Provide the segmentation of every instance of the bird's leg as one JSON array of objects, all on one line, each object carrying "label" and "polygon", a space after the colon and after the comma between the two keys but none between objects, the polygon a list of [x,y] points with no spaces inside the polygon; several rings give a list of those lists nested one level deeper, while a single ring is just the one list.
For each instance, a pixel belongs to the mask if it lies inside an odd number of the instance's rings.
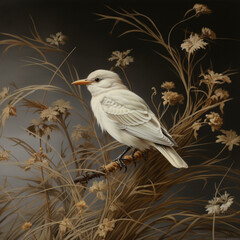
[{"label": "bird's leg", "polygon": [[139,150],[135,148],[132,153],[131,156],[132,156],[135,167],[136,167],[136,160],[134,156],[134,154]]},{"label": "bird's leg", "polygon": [[132,147],[127,147],[121,155],[119,155],[116,159],[112,160],[115,161],[119,163],[120,169],[121,171],[122,167],[124,167],[126,172],[127,168],[127,167],[123,160],[125,159],[123,158],[124,156]]}]

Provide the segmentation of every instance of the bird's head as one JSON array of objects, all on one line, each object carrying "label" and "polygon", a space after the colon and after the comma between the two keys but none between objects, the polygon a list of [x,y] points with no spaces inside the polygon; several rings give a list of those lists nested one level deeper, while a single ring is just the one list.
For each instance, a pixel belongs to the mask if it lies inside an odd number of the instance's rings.
[{"label": "bird's head", "polygon": [[96,70],[92,72],[91,72],[86,79],[78,80],[73,82],[72,84],[75,85],[87,85],[88,90],[90,91],[93,96],[95,96],[105,92],[108,92],[109,90],[118,89],[126,89],[126,86],[122,84],[122,82],[119,76],[115,72],[107,70]]}]

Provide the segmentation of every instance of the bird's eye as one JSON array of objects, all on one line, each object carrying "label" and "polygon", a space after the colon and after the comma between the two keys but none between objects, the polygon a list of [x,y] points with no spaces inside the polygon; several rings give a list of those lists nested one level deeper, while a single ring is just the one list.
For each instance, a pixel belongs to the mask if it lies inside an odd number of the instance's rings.
[{"label": "bird's eye", "polygon": [[95,81],[95,82],[99,82],[100,80],[100,78],[96,78]]}]

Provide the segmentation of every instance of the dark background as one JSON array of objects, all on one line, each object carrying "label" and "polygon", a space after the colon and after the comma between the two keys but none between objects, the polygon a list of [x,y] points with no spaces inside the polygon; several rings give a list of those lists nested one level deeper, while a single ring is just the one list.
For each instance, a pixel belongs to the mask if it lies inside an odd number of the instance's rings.
[{"label": "dark background", "polygon": [[[204,61],[202,65],[208,68],[212,63],[214,71],[220,73],[230,68],[239,72],[240,54],[239,40],[240,34],[239,24],[240,20],[239,13],[240,1],[172,1],[151,0],[139,1],[132,0],[94,1],[75,1],[71,0],[59,1],[48,0],[16,1],[0,1],[0,32],[30,36],[31,21],[29,16],[32,16],[39,32],[43,39],[59,31],[68,36],[69,41],[63,48],[70,52],[75,46],[76,49],[69,60],[77,69],[81,77],[85,77],[92,71],[96,69],[109,69],[113,64],[107,60],[110,56],[112,51],[119,50],[133,49],[130,55],[134,57],[134,62],[126,70],[133,86],[133,90],[147,101],[151,106],[150,97],[152,93],[151,87],[155,86],[158,90],[163,81],[174,81],[179,92],[182,88],[180,81],[169,64],[154,52],[160,48],[152,43],[139,40],[136,35],[128,35],[120,38],[116,37],[126,27],[119,24],[111,36],[110,31],[114,22],[98,21],[98,17],[94,13],[110,14],[111,12],[105,5],[109,6],[117,10],[122,8],[130,11],[134,9],[151,17],[160,30],[165,39],[171,27],[183,17],[184,13],[196,3],[204,3],[214,12],[210,15],[204,15],[194,19],[190,23],[181,25],[179,29],[172,34],[172,45],[180,46],[184,38],[184,31],[186,27],[191,31],[200,32],[202,27],[208,27],[214,30],[219,38],[229,38],[225,40],[218,40],[211,44],[209,51],[210,60]],[[0,56],[0,89],[14,81],[19,87],[35,84],[48,83],[52,75],[36,68],[23,68],[24,64],[23,60],[27,54],[31,55],[27,49],[20,49],[15,48]],[[233,129],[240,135],[239,124],[240,120],[239,93],[240,85],[239,74],[231,76],[232,84],[226,87],[230,94],[235,99],[226,104],[223,129]],[[24,128],[29,121],[26,116],[19,116],[17,120],[10,120],[5,136],[16,136],[21,137],[22,133],[18,132],[14,121],[18,121]],[[227,166],[235,159],[234,167],[239,167],[239,150],[234,146],[230,160],[226,161]],[[212,133],[208,137],[210,141],[215,142],[215,137]],[[88,100],[90,96],[85,88],[84,93]],[[200,134],[211,133],[209,127],[206,132],[204,131]],[[56,64],[63,60],[55,58]],[[1,144],[6,143],[3,138]],[[4,174],[10,174],[7,170]]]}]

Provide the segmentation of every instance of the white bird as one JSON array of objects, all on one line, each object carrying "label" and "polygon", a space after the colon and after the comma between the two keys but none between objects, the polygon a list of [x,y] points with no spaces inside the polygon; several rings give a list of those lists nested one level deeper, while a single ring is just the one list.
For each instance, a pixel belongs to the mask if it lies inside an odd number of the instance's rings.
[{"label": "white bird", "polygon": [[114,72],[106,70],[96,70],[88,75],[86,79],[74,81],[72,84],[77,85],[86,85],[92,96],[91,103],[91,107],[95,117],[96,117],[98,123],[103,131],[107,131],[114,139],[123,144],[128,146],[127,150],[117,159],[121,167],[126,166],[122,160],[124,155],[130,148],[134,148],[143,151],[150,148],[154,148],[161,152],[166,159],[176,168],[185,168],[189,167],[173,148],[176,144],[174,140],[163,126],[161,126],[157,118],[143,99],[128,89],[122,82],[119,76]]}]

